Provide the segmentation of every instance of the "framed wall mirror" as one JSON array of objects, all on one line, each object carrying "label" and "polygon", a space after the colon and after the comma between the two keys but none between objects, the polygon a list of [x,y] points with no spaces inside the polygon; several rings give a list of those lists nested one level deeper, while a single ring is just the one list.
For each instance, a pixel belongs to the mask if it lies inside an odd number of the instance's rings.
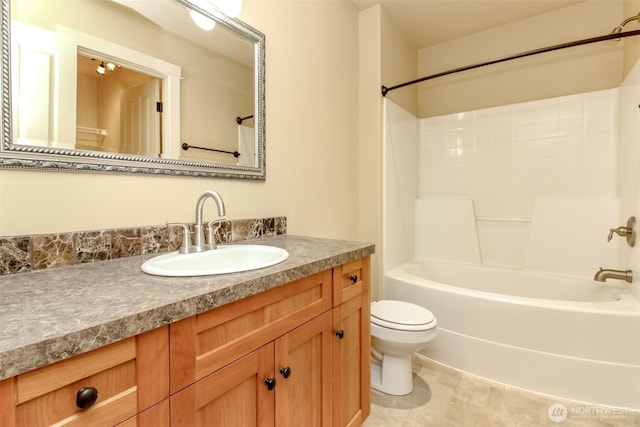
[{"label": "framed wall mirror", "polygon": [[222,13],[207,0],[0,0],[2,9],[2,59],[1,74],[2,126],[0,150],[0,167],[78,172],[145,174],[265,180],[265,37],[260,31]]}]

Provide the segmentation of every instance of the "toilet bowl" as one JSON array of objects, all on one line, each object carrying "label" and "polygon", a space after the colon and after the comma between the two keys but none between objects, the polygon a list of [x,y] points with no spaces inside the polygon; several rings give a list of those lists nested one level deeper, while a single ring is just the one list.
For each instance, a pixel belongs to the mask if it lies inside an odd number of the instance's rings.
[{"label": "toilet bowl", "polygon": [[391,300],[382,300],[371,303],[371,350],[372,354],[371,369],[371,384],[373,388],[391,395],[405,395],[410,393],[413,389],[412,354],[425,348],[437,336],[437,322],[434,315],[428,310],[420,306],[406,302]]}]

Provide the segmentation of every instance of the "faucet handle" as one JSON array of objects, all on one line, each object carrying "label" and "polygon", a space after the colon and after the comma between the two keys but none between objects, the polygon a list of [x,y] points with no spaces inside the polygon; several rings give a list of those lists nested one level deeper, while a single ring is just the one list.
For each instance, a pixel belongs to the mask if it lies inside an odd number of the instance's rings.
[{"label": "faucet handle", "polygon": [[215,249],[217,248],[217,244],[216,244],[214,231],[215,231],[213,227],[214,223],[222,221],[226,219],[224,217],[212,220],[207,223],[207,243],[209,244],[209,248],[211,249]]},{"label": "faucet handle", "polygon": [[630,247],[633,247],[635,244],[637,229],[635,217],[631,216],[628,220],[626,226],[622,226],[615,228],[611,228],[608,235],[607,241],[611,241],[614,233],[615,233],[622,237],[626,237],[626,241]]},{"label": "faucet handle", "polygon": [[191,245],[190,238],[189,224],[185,223],[171,222],[167,222],[167,227],[182,227],[183,229],[182,243],[179,249],[179,253],[183,254],[190,253],[190,249]]},{"label": "faucet handle", "polygon": [[[612,240],[613,236],[614,232],[615,233],[621,236],[622,236],[626,235],[626,231],[620,230],[624,227],[618,227],[617,229],[615,228],[610,228],[609,233],[607,239],[608,242]],[[623,233],[625,234],[620,234]]]}]

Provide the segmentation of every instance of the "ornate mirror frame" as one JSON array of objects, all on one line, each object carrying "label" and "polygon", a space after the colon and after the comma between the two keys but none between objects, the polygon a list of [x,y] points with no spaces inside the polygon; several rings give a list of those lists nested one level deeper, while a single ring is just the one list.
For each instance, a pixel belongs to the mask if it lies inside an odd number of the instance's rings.
[{"label": "ornate mirror frame", "polygon": [[[241,21],[217,12],[208,12],[203,10],[186,0],[174,0],[212,18],[219,24],[240,35],[255,42],[255,97],[254,108],[256,140],[256,167],[224,164],[199,161],[189,161],[124,154],[48,147],[41,147],[13,144],[11,88],[11,75],[10,0],[1,0],[1,30],[2,42],[1,49],[2,59],[0,69],[0,97],[2,105],[2,128],[0,134],[0,168],[116,174],[136,174],[170,176],[180,176],[261,180],[266,180],[265,147],[265,35]],[[181,141],[172,141],[170,143],[179,145]]]}]

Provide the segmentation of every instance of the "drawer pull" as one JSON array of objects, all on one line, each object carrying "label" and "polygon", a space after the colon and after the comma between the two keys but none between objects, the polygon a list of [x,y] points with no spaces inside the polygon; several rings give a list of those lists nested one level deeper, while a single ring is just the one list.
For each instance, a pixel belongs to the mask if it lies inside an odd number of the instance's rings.
[{"label": "drawer pull", "polygon": [[280,369],[281,376],[282,375],[286,380],[291,375],[291,371],[290,367],[284,367]]},{"label": "drawer pull", "polygon": [[76,401],[76,406],[81,409],[86,409],[94,404],[98,397],[98,392],[96,388],[92,387],[83,387],[77,392]]},{"label": "drawer pull", "polygon": [[343,339],[344,337],[344,330],[340,329],[342,330],[337,330],[335,334],[336,334],[336,335],[339,339]]},{"label": "drawer pull", "polygon": [[276,384],[276,379],[274,378],[267,378],[263,381],[266,386],[268,390],[273,390]]},{"label": "drawer pull", "polygon": [[350,274],[349,279],[353,284],[357,283],[358,279],[358,276],[354,274],[355,275],[351,275]]}]

